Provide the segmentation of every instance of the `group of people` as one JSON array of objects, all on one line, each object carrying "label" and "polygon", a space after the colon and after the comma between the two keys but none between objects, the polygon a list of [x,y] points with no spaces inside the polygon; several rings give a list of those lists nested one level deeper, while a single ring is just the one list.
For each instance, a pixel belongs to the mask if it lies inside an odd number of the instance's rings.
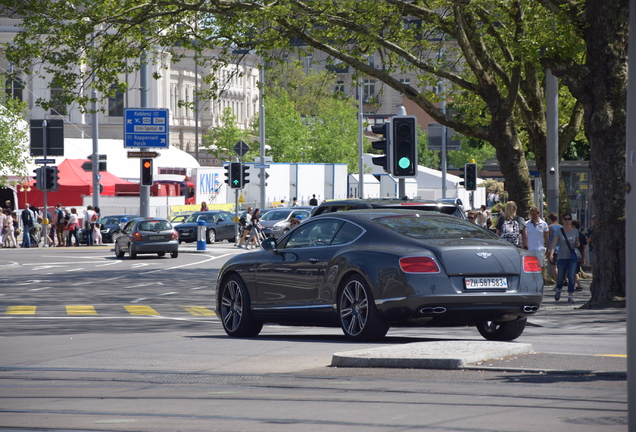
[{"label": "group of people", "polygon": [[[516,214],[518,206],[512,201],[508,201],[505,206],[505,210],[497,219],[495,232],[499,236],[517,246],[533,252],[537,256],[543,268],[547,259],[556,279],[555,301],[560,301],[563,287],[567,283],[568,302],[574,303],[574,292],[582,290],[579,274],[582,266],[587,261],[585,245],[589,246],[590,255],[594,253],[592,239],[595,216],[591,217],[591,225],[586,233],[582,232],[580,220],[573,220],[571,213],[564,213],[561,218],[562,225],[558,223],[558,217],[556,213],[550,213],[548,217],[549,223],[540,218],[540,210],[536,207],[530,208],[530,217],[527,221]],[[486,227],[478,219],[478,212],[469,212],[468,220]],[[481,216],[486,216],[482,205]]]},{"label": "group of people", "polygon": [[[1,247],[18,248],[17,238],[22,232],[22,241],[19,247],[26,248],[38,247],[41,239],[45,245],[53,247],[63,247],[80,246],[79,233],[83,227],[88,247],[95,244],[103,244],[101,234],[100,225],[98,221],[100,217],[100,208],[88,205],[81,218],[76,208],[65,209],[59,202],[53,212],[49,210],[45,216],[40,209],[27,203],[18,218],[17,212],[5,205],[0,216],[0,225],[2,229]],[[44,218],[48,220],[47,233],[42,233]]]}]

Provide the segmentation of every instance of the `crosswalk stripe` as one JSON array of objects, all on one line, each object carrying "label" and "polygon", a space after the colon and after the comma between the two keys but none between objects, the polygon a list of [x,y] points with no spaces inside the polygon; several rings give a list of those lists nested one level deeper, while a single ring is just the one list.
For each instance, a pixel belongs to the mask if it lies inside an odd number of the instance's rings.
[{"label": "crosswalk stripe", "polygon": [[67,314],[72,315],[97,315],[97,313],[94,307],[95,306],[87,305],[76,305],[72,306],[66,306],[66,310]]},{"label": "crosswalk stripe", "polygon": [[27,315],[35,314],[37,306],[8,306],[6,312],[6,314]]},{"label": "crosswalk stripe", "polygon": [[181,306],[181,308],[185,310],[191,314],[197,316],[214,316],[215,314],[213,311],[205,307],[191,306]]},{"label": "crosswalk stripe", "polygon": [[135,305],[125,305],[124,308],[132,315],[161,315],[155,310],[149,306]]}]

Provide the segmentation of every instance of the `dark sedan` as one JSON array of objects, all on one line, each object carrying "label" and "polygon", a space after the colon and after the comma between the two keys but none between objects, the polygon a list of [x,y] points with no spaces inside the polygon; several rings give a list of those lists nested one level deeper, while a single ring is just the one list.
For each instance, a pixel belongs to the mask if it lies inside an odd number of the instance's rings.
[{"label": "dark sedan", "polygon": [[407,210],[376,209],[333,213],[311,218],[278,240],[271,238],[262,242],[263,250],[245,253],[231,258],[220,270],[216,286],[216,312],[229,336],[256,337],[265,322],[286,325],[340,326],[349,339],[361,341],[381,340],[391,326],[476,326],[482,336],[488,340],[509,341],[521,336],[528,317],[537,312],[542,302],[543,278],[540,263],[534,255],[517,247],[476,225],[452,216],[431,212]]},{"label": "dark sedan", "polygon": [[115,243],[115,254],[117,258],[123,258],[127,251],[131,259],[136,258],[138,254],[156,254],[161,258],[169,252],[172,258],[178,258],[178,235],[168,220],[163,218],[152,218],[151,217],[134,219],[127,223],[121,232],[117,237]]},{"label": "dark sedan", "polygon": [[212,244],[219,240],[227,239],[230,242],[235,242],[236,235],[235,232],[235,224],[233,221],[233,216],[230,212],[224,211],[217,210],[211,211],[196,212],[189,216],[186,222],[176,225],[175,228],[179,235],[179,242],[193,242],[197,241],[198,231],[198,221],[203,219],[206,223],[206,243]]},{"label": "dark sedan", "polygon": [[[110,243],[114,242],[114,234],[119,232],[121,228],[121,222],[124,218],[128,221],[141,216],[138,215],[112,215],[108,216],[102,216],[97,222],[100,226],[100,230],[102,237],[102,243]],[[81,229],[79,235],[79,241],[81,245],[86,243],[86,229]]]}]

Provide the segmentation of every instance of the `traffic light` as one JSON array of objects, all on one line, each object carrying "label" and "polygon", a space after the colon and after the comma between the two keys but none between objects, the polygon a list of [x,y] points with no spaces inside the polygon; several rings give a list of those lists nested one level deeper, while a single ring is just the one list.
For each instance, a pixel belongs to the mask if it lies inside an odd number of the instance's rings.
[{"label": "traffic light", "polygon": [[153,159],[141,159],[141,186],[153,186]]},{"label": "traffic light", "polygon": [[415,116],[397,116],[392,118],[391,123],[392,149],[391,147],[392,176],[396,177],[416,177],[418,173],[417,123]]},{"label": "traffic light", "polygon": [[250,182],[250,180],[246,178],[251,174],[247,171],[249,171],[249,166],[242,164],[241,186],[242,189],[245,185],[246,184]]},{"label": "traffic light", "polygon": [[230,171],[231,164],[226,164],[224,167],[225,171],[224,176],[225,174],[226,178],[224,182],[230,186],[231,186],[231,179],[230,174],[231,176],[231,169]]},{"label": "traffic light", "polygon": [[58,177],[59,171],[57,166],[47,166],[43,167],[44,171],[43,175],[44,179],[45,190],[56,192],[58,190],[59,182],[59,175]]},{"label": "traffic light", "polygon": [[374,165],[382,166],[385,172],[391,173],[391,165],[390,161],[391,147],[390,123],[387,122],[381,125],[372,125],[371,128],[375,134],[383,136],[384,139],[372,142],[372,148],[383,151],[384,155],[379,157],[373,157],[372,161]]},{"label": "traffic light", "polygon": [[475,163],[466,163],[464,169],[465,190],[474,191],[477,189],[477,168]]},{"label": "traffic light", "polygon": [[243,173],[242,168],[242,163],[238,162],[231,162],[229,172],[230,187],[234,189],[240,189],[242,186],[241,182]]},{"label": "traffic light", "polygon": [[38,168],[32,171],[36,174],[35,179],[35,188],[40,190],[44,190],[45,188],[44,180],[43,169],[42,167],[38,167]]}]

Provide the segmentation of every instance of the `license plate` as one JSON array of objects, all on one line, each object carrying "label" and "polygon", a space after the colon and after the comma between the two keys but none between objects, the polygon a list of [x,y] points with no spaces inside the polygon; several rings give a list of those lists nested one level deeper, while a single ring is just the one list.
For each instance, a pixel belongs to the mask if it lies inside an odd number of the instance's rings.
[{"label": "license plate", "polygon": [[507,278],[500,277],[494,278],[485,278],[465,278],[465,285],[466,289],[504,289],[508,287]]},{"label": "license plate", "polygon": [[164,238],[164,236],[150,236],[149,239],[152,240],[163,240]]}]

